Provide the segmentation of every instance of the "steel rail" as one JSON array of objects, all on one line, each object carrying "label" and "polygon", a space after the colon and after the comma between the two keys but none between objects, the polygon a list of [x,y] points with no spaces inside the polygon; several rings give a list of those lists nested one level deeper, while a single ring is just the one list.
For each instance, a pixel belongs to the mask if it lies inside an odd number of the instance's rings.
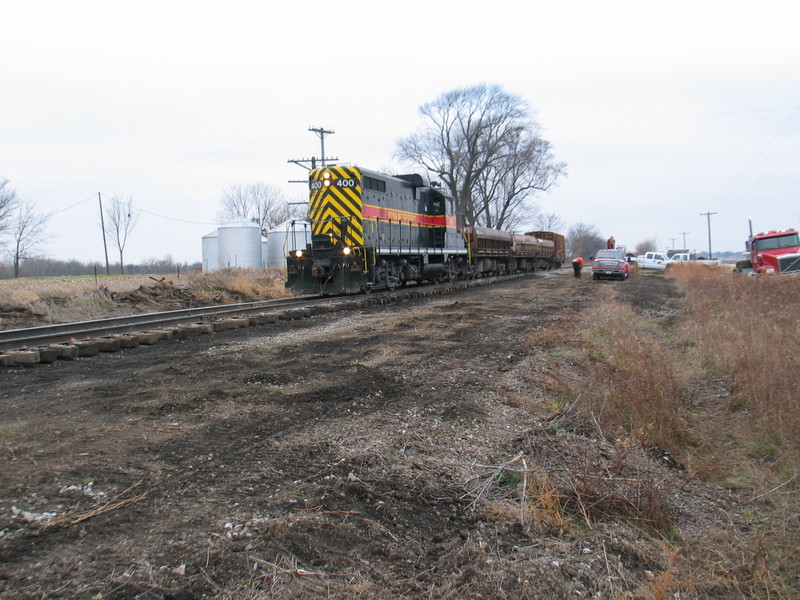
[{"label": "steel rail", "polygon": [[[318,305],[353,301],[353,295],[288,298],[232,304],[208,306],[106,318],[95,320],[57,324],[20,329],[0,330],[0,352],[34,348],[78,340],[107,337],[116,334],[131,332],[141,332],[165,326],[197,323],[208,317],[220,317],[257,312],[272,311],[285,308],[314,306]],[[482,285],[495,282],[497,277],[481,278]],[[515,279],[520,275],[511,275],[503,279]],[[440,285],[432,285],[426,289],[437,289]]]},{"label": "steel rail", "polygon": [[219,317],[292,307],[330,302],[330,299],[301,298],[303,299],[282,299],[200,307],[106,318],[95,320],[48,325],[29,328],[6,330],[0,331],[0,351],[68,342],[73,339],[99,337],[166,326],[200,322],[203,318],[212,316]]}]

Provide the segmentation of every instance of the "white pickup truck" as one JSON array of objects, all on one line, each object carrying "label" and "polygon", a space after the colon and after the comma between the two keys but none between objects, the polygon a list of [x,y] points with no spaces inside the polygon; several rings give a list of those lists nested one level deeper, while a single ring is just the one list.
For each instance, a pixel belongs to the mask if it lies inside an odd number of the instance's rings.
[{"label": "white pickup truck", "polygon": [[671,264],[680,263],[689,263],[700,264],[706,266],[720,266],[720,260],[711,259],[711,260],[703,258],[699,259],[694,258],[690,253],[676,253],[670,258]]},{"label": "white pickup truck", "polygon": [[671,261],[670,260],[665,253],[659,252],[647,252],[643,255],[638,256],[634,259],[640,269],[649,269],[664,270]]}]

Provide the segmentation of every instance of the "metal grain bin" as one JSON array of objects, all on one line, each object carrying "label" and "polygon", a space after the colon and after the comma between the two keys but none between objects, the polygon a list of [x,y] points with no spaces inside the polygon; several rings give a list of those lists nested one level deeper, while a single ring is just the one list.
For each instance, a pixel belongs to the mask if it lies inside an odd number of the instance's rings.
[{"label": "metal grain bin", "polygon": [[257,224],[241,222],[239,223],[230,223],[222,226],[217,230],[219,243],[218,249],[219,255],[219,268],[249,268],[258,269],[262,268],[261,229]]},{"label": "metal grain bin", "polygon": [[268,232],[267,241],[266,267],[285,267],[285,255],[298,249],[305,249],[311,241],[311,227],[308,221],[295,219],[285,222],[275,227]]},{"label": "metal grain bin", "polygon": [[202,237],[202,267],[203,271],[208,271],[217,270],[219,267],[219,246],[218,231],[215,230]]}]

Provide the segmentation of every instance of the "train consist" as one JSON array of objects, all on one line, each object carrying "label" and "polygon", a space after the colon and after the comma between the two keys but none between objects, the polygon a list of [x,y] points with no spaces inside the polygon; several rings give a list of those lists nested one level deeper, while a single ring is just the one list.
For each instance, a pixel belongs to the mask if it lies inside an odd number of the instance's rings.
[{"label": "train consist", "polygon": [[410,282],[439,282],[462,278],[559,268],[564,260],[564,236],[549,232],[535,232],[522,235],[481,227],[459,227],[455,200],[435,185],[426,185],[420,175],[389,176],[354,166],[329,166],[312,170],[309,175],[310,201],[311,243],[287,257],[287,286],[296,294],[336,294],[366,292],[376,289],[394,289]]}]

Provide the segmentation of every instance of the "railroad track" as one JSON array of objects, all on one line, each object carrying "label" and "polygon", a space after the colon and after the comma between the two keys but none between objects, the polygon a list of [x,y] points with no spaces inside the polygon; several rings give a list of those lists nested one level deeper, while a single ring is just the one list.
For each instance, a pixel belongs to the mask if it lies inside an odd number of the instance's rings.
[{"label": "railroad track", "polygon": [[202,307],[115,317],[95,320],[0,331],[0,366],[30,365],[64,359],[93,356],[101,352],[111,352],[123,348],[154,344],[161,339],[184,338],[199,334],[252,325],[273,323],[283,319],[292,320],[328,312],[353,309],[434,295],[467,288],[491,284],[498,280],[515,279],[519,274],[497,278],[487,278],[411,288],[365,296],[317,297],[292,298]]},{"label": "railroad track", "polygon": [[0,331],[0,351],[16,350],[112,336],[133,332],[207,322],[212,319],[217,320],[239,315],[283,310],[329,303],[331,299],[307,298],[293,298],[191,308],[107,318],[88,321],[76,322]]}]

